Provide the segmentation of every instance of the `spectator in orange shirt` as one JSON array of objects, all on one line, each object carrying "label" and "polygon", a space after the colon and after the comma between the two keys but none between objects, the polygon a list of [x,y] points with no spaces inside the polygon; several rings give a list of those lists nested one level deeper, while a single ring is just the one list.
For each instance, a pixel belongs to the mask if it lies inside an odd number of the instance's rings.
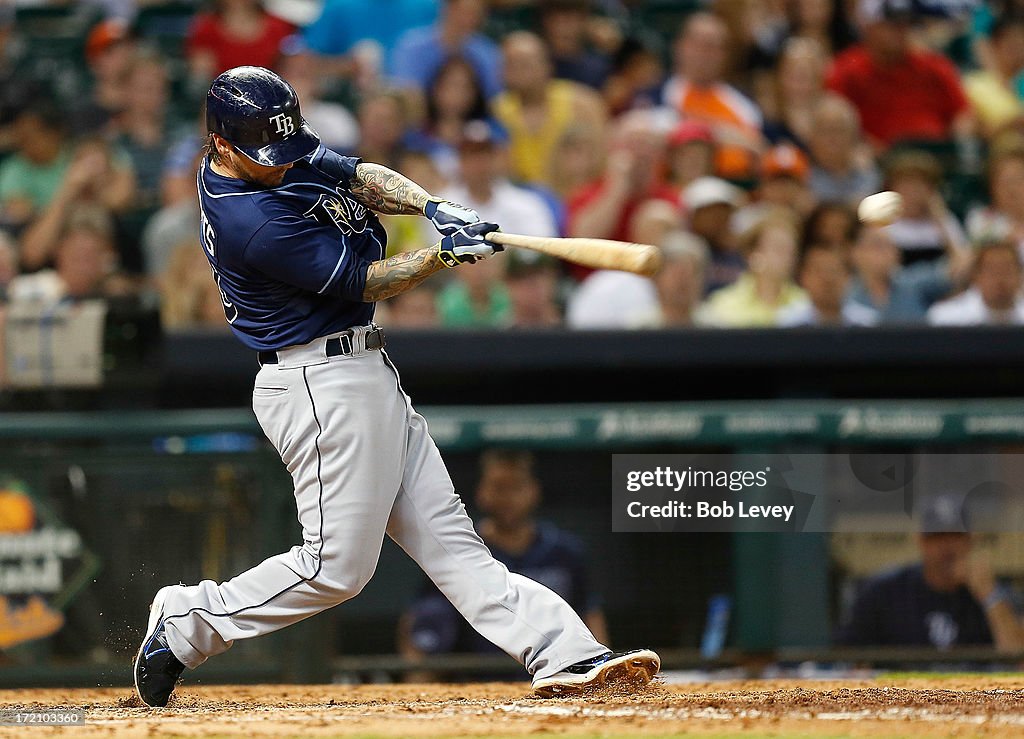
[{"label": "spectator in orange shirt", "polygon": [[827,86],[850,100],[860,113],[863,129],[877,148],[883,149],[900,140],[947,140],[971,135],[973,127],[969,107],[956,69],[950,61],[939,54],[915,48],[910,43],[910,32],[915,16],[910,0],[861,0],[860,8],[863,25],[863,41],[837,56],[828,75]]},{"label": "spectator in orange shirt", "polygon": [[755,173],[758,155],[765,144],[761,133],[762,115],[757,106],[724,80],[730,39],[727,25],[712,13],[698,12],[690,16],[682,26],[674,47],[674,72],[662,90],[663,102],[685,118],[695,118],[707,122],[714,130],[719,145],[717,166],[718,172],[722,177],[745,177]]}]

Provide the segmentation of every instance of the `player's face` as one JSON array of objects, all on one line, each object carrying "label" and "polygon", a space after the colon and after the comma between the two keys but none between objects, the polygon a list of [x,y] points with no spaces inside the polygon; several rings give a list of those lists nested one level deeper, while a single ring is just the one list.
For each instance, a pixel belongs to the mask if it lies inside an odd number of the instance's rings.
[{"label": "player's face", "polygon": [[289,164],[277,167],[270,167],[258,164],[237,152],[233,152],[235,159],[235,167],[242,179],[259,184],[272,187],[281,184],[287,172],[294,164]]}]

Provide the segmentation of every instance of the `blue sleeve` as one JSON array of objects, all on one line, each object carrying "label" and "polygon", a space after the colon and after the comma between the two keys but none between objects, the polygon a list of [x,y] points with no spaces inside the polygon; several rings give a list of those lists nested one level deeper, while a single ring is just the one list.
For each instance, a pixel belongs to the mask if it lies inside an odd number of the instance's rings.
[{"label": "blue sleeve", "polygon": [[310,158],[310,165],[317,169],[347,189],[350,189],[350,182],[354,178],[356,167],[363,161],[358,157],[343,156],[321,145]]},{"label": "blue sleeve", "polygon": [[246,248],[244,258],[246,264],[268,276],[312,293],[337,296],[353,302],[363,302],[368,261],[359,257],[354,251],[343,234],[335,228],[323,225],[312,219],[290,214],[276,217],[262,226],[253,236]]},{"label": "blue sleeve", "polygon": [[390,56],[389,75],[393,80],[401,84],[425,88],[430,75],[434,73],[439,65],[440,54],[421,40],[420,29],[412,29],[400,36]]}]

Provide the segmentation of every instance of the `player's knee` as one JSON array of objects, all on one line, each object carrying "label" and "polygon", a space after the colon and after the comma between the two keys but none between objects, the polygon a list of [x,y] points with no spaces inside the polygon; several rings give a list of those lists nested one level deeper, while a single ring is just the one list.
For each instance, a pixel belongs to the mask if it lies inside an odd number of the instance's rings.
[{"label": "player's knee", "polygon": [[335,603],[339,603],[352,598],[359,594],[373,576],[375,567],[333,567],[325,566],[316,580],[317,589],[326,597]]}]

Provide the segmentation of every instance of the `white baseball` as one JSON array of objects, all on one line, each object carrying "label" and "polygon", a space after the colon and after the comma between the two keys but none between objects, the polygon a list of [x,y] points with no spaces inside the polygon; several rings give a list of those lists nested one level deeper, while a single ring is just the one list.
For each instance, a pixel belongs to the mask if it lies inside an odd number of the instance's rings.
[{"label": "white baseball", "polygon": [[893,223],[901,217],[903,210],[903,200],[900,194],[892,191],[884,191],[865,197],[858,206],[858,217],[861,222],[879,225],[887,225]]}]

